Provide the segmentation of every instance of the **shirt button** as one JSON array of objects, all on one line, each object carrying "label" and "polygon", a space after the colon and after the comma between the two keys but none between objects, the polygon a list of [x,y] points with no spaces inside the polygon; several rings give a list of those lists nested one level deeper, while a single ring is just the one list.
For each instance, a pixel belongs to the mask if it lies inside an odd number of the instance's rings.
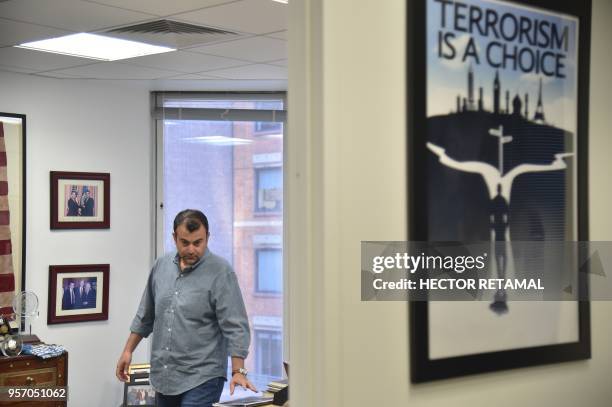
[{"label": "shirt button", "polygon": [[171,332],[171,328],[168,328],[168,332]]},{"label": "shirt button", "polygon": [[166,347],[166,350],[169,350],[169,347]]},{"label": "shirt button", "polygon": [[175,291],[175,295],[178,295],[178,291]]},{"label": "shirt button", "polygon": [[169,311],[172,313],[174,313],[174,310],[172,309]]},{"label": "shirt button", "polygon": [[165,370],[167,367],[167,365],[164,365]]}]

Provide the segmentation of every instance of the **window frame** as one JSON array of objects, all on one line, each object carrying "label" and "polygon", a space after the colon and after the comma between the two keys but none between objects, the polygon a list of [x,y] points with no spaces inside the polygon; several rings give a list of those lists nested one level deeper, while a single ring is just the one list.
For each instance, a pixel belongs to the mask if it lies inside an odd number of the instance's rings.
[{"label": "window frame", "polygon": [[[150,198],[155,207],[154,214],[151,221],[152,234],[151,243],[151,265],[164,251],[164,235],[172,231],[164,231],[164,208],[163,204],[164,194],[163,186],[164,182],[163,172],[164,154],[164,119],[187,120],[199,117],[199,110],[211,112],[203,116],[202,120],[220,120],[239,121],[243,116],[245,121],[280,121],[283,138],[283,150],[281,162],[269,166],[274,167],[280,167],[282,172],[286,167],[288,130],[287,121],[288,102],[287,93],[283,91],[257,92],[218,92],[152,91],[150,95],[151,107],[151,136],[153,145],[152,152],[153,158],[150,171],[154,179],[154,185]],[[283,100],[283,110],[262,111],[243,109],[224,109],[162,108],[165,96],[189,99],[197,98],[226,100]],[[289,320],[288,277],[287,256],[282,255],[282,293],[270,295],[277,296],[282,296],[282,318],[283,324],[280,330],[282,335],[283,360],[288,360],[290,351],[289,334]],[[273,212],[265,212],[265,214],[277,214],[282,213],[282,233],[283,249],[286,245],[288,211],[283,203],[281,211]],[[282,186],[283,190],[283,202],[285,199],[285,184],[288,178],[283,174]],[[271,133],[253,132],[257,136]],[[253,332],[260,328],[252,327]],[[255,216],[262,213],[254,211]],[[149,340],[149,353],[151,345]]]}]

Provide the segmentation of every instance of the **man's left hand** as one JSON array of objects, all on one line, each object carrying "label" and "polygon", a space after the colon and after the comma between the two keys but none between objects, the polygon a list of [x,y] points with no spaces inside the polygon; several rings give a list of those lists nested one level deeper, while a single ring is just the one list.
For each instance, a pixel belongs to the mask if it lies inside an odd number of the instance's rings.
[{"label": "man's left hand", "polygon": [[257,389],[255,387],[243,374],[239,373],[234,373],[230,381],[230,395],[233,395],[236,384],[246,389],[248,388],[254,392],[257,392]]}]

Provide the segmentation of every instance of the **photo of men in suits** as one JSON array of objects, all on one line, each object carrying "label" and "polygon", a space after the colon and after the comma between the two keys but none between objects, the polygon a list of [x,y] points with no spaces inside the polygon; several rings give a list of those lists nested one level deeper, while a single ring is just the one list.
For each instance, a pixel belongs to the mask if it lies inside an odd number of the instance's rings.
[{"label": "photo of men in suits", "polygon": [[95,217],[97,214],[96,198],[97,200],[98,187],[91,185],[74,185],[65,185],[64,196],[64,210],[65,216],[84,217]]},{"label": "photo of men in suits", "polygon": [[96,299],[97,293],[96,289],[97,283],[97,278],[95,278],[64,279],[62,302],[62,310],[71,310],[92,308],[96,308]]}]

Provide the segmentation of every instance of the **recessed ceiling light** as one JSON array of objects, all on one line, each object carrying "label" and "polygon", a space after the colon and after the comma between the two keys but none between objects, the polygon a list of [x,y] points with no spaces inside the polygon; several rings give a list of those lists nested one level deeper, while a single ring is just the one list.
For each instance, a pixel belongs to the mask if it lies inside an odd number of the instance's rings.
[{"label": "recessed ceiling light", "polygon": [[288,0],[271,0],[278,3],[287,4],[288,4]]},{"label": "recessed ceiling light", "polygon": [[60,54],[107,61],[112,61],[153,54],[175,51],[173,48],[152,45],[139,42],[86,33],[79,33],[56,38],[24,43],[15,47]]}]

